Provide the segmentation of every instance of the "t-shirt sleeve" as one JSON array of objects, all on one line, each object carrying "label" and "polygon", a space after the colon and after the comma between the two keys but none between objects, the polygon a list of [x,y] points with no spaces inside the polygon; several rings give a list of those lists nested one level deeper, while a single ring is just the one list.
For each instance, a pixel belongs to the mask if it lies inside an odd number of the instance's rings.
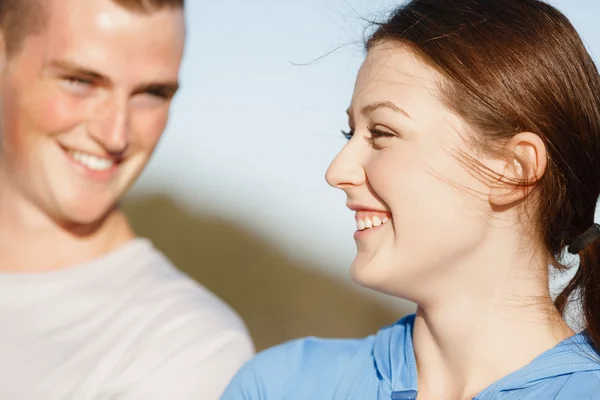
[{"label": "t-shirt sleeve", "polygon": [[238,370],[250,359],[254,352],[252,344],[248,336],[243,332],[228,332],[220,335],[209,341],[204,338],[199,338],[194,342],[190,342],[177,348],[173,348],[171,354],[163,356],[163,361],[152,370],[143,379],[125,389],[117,399],[122,400],[163,400],[167,399],[188,400],[215,400],[219,399],[227,385]]},{"label": "t-shirt sleeve", "polygon": [[254,354],[254,347],[250,336],[241,318],[223,302],[209,293],[198,290],[185,282],[169,290],[151,294],[138,301],[140,311],[127,320],[135,329],[127,329],[128,336],[116,339],[116,343],[125,349],[116,363],[110,365],[110,370],[105,376],[106,384],[97,399],[125,400],[218,400],[234,375]]}]

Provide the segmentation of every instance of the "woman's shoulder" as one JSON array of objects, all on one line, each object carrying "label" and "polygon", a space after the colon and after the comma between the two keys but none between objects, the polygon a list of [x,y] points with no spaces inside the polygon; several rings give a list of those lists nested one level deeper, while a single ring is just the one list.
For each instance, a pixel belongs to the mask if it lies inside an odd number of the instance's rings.
[{"label": "woman's shoulder", "polygon": [[600,400],[600,355],[595,348],[586,333],[580,333],[563,341],[553,348],[543,353],[525,367],[503,378],[488,388],[478,399],[482,400],[493,399],[536,399],[549,398],[560,400],[580,399],[585,400]]},{"label": "woman's shoulder", "polygon": [[257,355],[244,366],[233,379],[222,398],[224,400],[258,400],[281,399],[338,398],[348,399],[348,390],[361,399],[376,396],[380,379],[385,375],[387,379],[397,365],[402,365],[401,360],[412,360],[409,353],[406,358],[404,352],[412,353],[410,333],[414,320],[414,315],[410,315],[370,336],[360,339],[326,339],[311,337],[290,341],[263,351]]},{"label": "woman's shoulder", "polygon": [[565,383],[558,390],[556,399],[575,399],[600,400],[600,369],[577,372],[565,378]]},{"label": "woman's shoulder", "polygon": [[294,398],[302,398],[298,390],[308,390],[309,388],[302,388],[303,383],[310,383],[310,386],[318,387],[320,393],[335,389],[334,385],[350,370],[364,368],[365,360],[372,357],[374,336],[359,339],[327,339],[312,337],[293,340],[258,353],[253,359],[246,363],[233,379],[222,398],[223,400],[256,399],[282,399],[284,394],[289,395],[295,393]]},{"label": "woman's shoulder", "polygon": [[327,339],[315,337],[309,337],[293,340],[260,352],[248,365],[261,368],[278,367],[281,362],[285,362],[287,366],[293,366],[296,373],[301,372],[302,368],[311,367],[316,364],[320,365],[330,363],[334,361],[338,363],[342,360],[349,361],[361,353],[370,353],[373,346],[373,336],[369,336],[361,339]]},{"label": "woman's shoulder", "polygon": [[537,381],[533,380],[526,385],[513,389],[505,389],[495,394],[489,393],[477,398],[482,400],[493,399],[513,400],[511,399],[533,400],[550,398],[558,400],[600,400],[600,371],[589,371],[583,370],[562,375],[553,376]]}]

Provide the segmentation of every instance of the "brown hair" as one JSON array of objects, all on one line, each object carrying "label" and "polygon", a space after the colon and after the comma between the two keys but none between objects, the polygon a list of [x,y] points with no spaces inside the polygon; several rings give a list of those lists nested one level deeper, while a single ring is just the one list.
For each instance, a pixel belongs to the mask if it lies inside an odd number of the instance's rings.
[{"label": "brown hair", "polygon": [[[476,133],[475,141],[490,150],[505,142],[518,132],[533,132],[539,135],[547,146],[548,162],[546,173],[534,185],[537,208],[535,218],[540,238],[552,264],[561,269],[567,268],[561,262],[565,247],[593,224],[596,204],[600,193],[600,80],[597,69],[575,29],[566,17],[552,6],[537,0],[413,0],[394,11],[385,23],[377,24],[377,29],[367,42],[367,49],[382,41],[395,42],[407,46],[444,76],[441,88],[442,96],[449,107],[466,121]],[[574,278],[556,300],[556,306],[562,314],[571,294],[577,293],[582,303],[585,328],[596,348],[600,350],[600,240],[596,240],[579,252],[580,266]]]},{"label": "brown hair", "polygon": [[[0,28],[4,36],[6,50],[9,55],[18,51],[23,41],[28,35],[40,32],[44,27],[45,22],[44,7],[42,2],[47,0],[0,0]],[[151,12],[159,10],[166,7],[173,8],[184,8],[184,0],[110,0],[114,3],[134,12]]]}]

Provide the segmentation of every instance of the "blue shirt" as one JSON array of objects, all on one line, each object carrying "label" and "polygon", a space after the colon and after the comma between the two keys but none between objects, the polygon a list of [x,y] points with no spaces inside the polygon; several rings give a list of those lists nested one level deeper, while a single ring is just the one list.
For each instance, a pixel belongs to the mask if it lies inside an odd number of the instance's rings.
[{"label": "blue shirt", "polygon": [[[244,366],[233,379],[221,399],[226,400],[331,400],[415,400],[417,393],[417,373],[412,338],[412,332],[415,316],[411,315],[369,337],[359,340],[339,340],[308,338],[289,342],[262,352]],[[580,333],[565,340],[536,358],[525,367],[501,379],[477,395],[473,400],[600,400],[600,359],[585,334]]]}]

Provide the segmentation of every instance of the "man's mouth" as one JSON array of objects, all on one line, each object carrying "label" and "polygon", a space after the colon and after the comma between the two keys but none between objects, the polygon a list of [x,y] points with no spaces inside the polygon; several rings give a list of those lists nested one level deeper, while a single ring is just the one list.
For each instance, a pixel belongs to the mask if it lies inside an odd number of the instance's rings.
[{"label": "man's mouth", "polygon": [[79,151],[73,150],[67,150],[68,155],[77,163],[93,171],[106,171],[114,167],[115,163],[115,159],[109,158],[99,157],[95,155]]}]

